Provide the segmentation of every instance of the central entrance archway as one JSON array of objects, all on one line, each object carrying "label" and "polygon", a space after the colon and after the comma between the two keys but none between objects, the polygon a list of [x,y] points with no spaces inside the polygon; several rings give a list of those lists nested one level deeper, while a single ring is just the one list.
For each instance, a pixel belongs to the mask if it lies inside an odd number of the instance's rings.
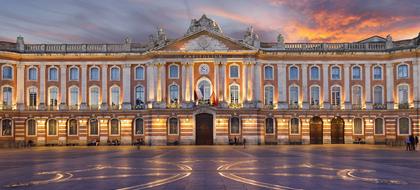
[{"label": "central entrance archway", "polygon": [[323,123],[321,118],[319,117],[313,117],[310,121],[310,143],[313,144],[323,144]]},{"label": "central entrance archway", "polygon": [[196,133],[196,145],[212,145],[213,143],[213,116],[212,114],[204,113],[199,113],[201,114],[197,114],[195,119]]},{"label": "central entrance archway", "polygon": [[331,120],[331,144],[344,144],[344,120],[340,117],[336,117]]}]

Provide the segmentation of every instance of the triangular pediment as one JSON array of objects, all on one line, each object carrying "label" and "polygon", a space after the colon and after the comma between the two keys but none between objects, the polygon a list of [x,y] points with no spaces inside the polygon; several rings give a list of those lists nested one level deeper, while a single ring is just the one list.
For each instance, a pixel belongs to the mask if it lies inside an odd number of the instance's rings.
[{"label": "triangular pediment", "polygon": [[234,40],[234,39],[230,38],[218,33],[205,30],[200,31],[179,39],[173,41],[162,47],[157,48],[154,50],[161,51],[187,51],[185,52],[194,51],[228,51],[249,50],[253,50],[254,48],[250,46]]}]

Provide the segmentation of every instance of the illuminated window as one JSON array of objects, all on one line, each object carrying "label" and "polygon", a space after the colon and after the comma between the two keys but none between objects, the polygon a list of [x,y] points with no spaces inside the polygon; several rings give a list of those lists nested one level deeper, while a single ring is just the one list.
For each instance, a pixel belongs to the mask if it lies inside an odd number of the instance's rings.
[{"label": "illuminated window", "polygon": [[99,123],[97,119],[93,118],[89,120],[89,131],[90,135],[99,135]]},{"label": "illuminated window", "polygon": [[381,118],[377,118],[375,119],[374,132],[376,134],[384,134],[384,120]]},{"label": "illuminated window", "polygon": [[78,128],[77,124],[77,120],[73,119],[70,119],[68,122],[68,133],[69,137],[71,135],[77,135]]},{"label": "illuminated window", "polygon": [[7,86],[5,87],[3,87],[3,106],[8,106],[6,107],[12,106],[12,88]]},{"label": "illuminated window", "polygon": [[274,123],[274,119],[272,118],[266,118],[265,122],[266,130],[266,134],[274,134],[274,127],[275,127]]},{"label": "illuminated window", "polygon": [[145,102],[145,94],[144,87],[142,86],[137,86],[135,90],[135,95],[136,105],[139,106],[144,104]]},{"label": "illuminated window", "polygon": [[298,131],[300,130],[299,127],[299,119],[297,118],[292,118],[290,122],[290,133],[293,134],[297,134],[301,133]]},{"label": "illuminated window", "polygon": [[332,86],[331,95],[331,104],[335,106],[337,106],[341,105],[341,88],[338,86],[334,86],[333,88]]},{"label": "illuminated window", "polygon": [[110,134],[113,135],[118,135],[119,133],[119,120],[114,118],[115,119],[111,119],[110,124],[111,125],[110,128]]},{"label": "illuminated window", "polygon": [[4,119],[2,120],[1,121],[1,136],[12,136],[13,129],[12,120],[10,119]]},{"label": "illuminated window", "polygon": [[230,133],[233,134],[239,134],[240,132],[240,121],[238,117],[234,117],[230,118]]},{"label": "illuminated window", "polygon": [[117,86],[113,86],[115,87],[111,87],[111,104],[113,107],[121,105],[120,104],[120,88]]},{"label": "illuminated window", "polygon": [[361,118],[357,118],[353,120],[353,133],[356,135],[362,135],[363,133],[363,120]]},{"label": "illuminated window", "polygon": [[169,90],[170,103],[173,104],[174,104],[178,103],[179,99],[179,89],[177,85],[173,84],[174,85],[170,85]]},{"label": "illuminated window", "polygon": [[169,134],[172,135],[178,134],[178,119],[176,118],[170,118],[168,122],[169,124]]},{"label": "illuminated window", "polygon": [[47,126],[48,128],[48,134],[49,136],[53,136],[57,135],[57,121],[55,119],[52,119],[48,120]]},{"label": "illuminated window", "polygon": [[239,104],[239,86],[237,85],[231,85],[230,88],[230,100],[232,104]]},{"label": "illuminated window", "polygon": [[143,135],[144,133],[144,123],[143,119],[139,118],[137,118],[134,123],[135,123],[135,128],[134,130],[136,135]]},{"label": "illuminated window", "polygon": [[320,101],[320,87],[318,86],[312,86],[310,89],[310,104],[313,105],[319,105]]},{"label": "illuminated window", "polygon": [[267,105],[271,105],[275,104],[273,102],[274,91],[274,87],[270,85],[268,85],[264,87],[264,104]]},{"label": "illuminated window", "polygon": [[36,121],[33,119],[28,119],[27,122],[27,135],[30,136],[35,136],[36,134]]}]

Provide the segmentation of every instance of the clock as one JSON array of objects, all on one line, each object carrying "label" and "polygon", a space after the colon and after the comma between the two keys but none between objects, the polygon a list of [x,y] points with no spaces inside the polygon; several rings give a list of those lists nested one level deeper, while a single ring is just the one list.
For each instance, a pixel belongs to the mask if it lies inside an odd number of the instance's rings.
[{"label": "clock", "polygon": [[209,66],[206,64],[201,64],[199,67],[199,73],[202,75],[207,75],[209,72]]}]

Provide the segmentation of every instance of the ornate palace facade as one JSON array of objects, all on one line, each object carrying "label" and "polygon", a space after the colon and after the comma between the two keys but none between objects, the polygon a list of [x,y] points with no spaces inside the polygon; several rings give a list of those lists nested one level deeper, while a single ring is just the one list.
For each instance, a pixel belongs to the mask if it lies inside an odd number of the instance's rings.
[{"label": "ornate palace facade", "polygon": [[348,43],[285,43],[280,34],[276,42],[262,42],[250,27],[246,32],[243,39],[238,40],[225,36],[216,22],[204,16],[198,20],[194,19],[185,35],[175,40],[169,40],[161,28],[151,37],[148,43],[134,43],[128,38],[121,44],[25,44],[22,37],[18,37],[16,43],[0,42],[0,110],[0,143],[33,141],[36,145],[53,144],[85,144],[96,140],[102,144],[117,140],[127,145],[139,139],[154,145],[178,143],[183,144],[228,144],[229,140],[246,138],[249,143],[255,144],[324,143],[352,143],[360,139],[368,143],[382,143],[401,139],[410,134],[419,135],[420,79],[420,37],[394,42],[391,37],[384,38],[376,36],[358,42]]}]

